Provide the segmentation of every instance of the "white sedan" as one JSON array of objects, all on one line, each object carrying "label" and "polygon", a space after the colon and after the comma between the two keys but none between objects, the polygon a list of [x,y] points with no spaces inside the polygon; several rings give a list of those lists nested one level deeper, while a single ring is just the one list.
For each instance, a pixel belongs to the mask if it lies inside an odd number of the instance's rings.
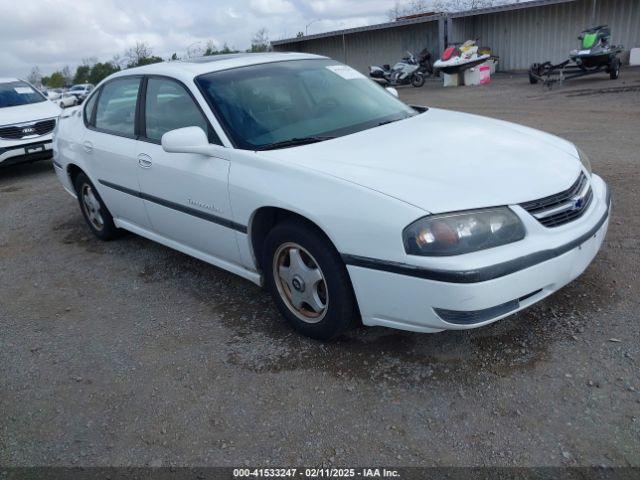
[{"label": "white sedan", "polygon": [[78,98],[74,95],[61,89],[54,90],[49,90],[46,97],[61,108],[65,108],[75,106],[79,104]]},{"label": "white sedan", "polygon": [[118,72],[101,83],[81,108],[63,114],[54,141],[54,165],[60,182],[76,198],[94,235],[107,241],[128,230],[235,273],[270,290],[280,311],[295,329],[314,338],[330,339],[359,322],[421,332],[474,328],[491,323],[539,301],[579,276],[598,253],[608,226],[610,195],[604,180],[592,173],[586,156],[568,141],[516,124],[439,109],[409,106],[356,71],[325,57],[293,53],[230,55],[151,65]]}]

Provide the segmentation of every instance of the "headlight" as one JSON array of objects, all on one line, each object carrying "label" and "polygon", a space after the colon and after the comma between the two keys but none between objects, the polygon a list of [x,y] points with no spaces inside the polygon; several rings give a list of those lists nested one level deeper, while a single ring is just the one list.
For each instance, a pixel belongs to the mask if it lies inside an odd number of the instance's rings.
[{"label": "headlight", "polygon": [[475,210],[427,216],[416,221],[403,230],[403,240],[406,253],[411,255],[432,256],[442,256],[463,254],[494,247],[518,241],[525,237],[525,229],[519,218],[507,207],[497,207],[492,209]]},{"label": "headlight", "polygon": [[579,155],[579,158],[582,164],[588,172],[590,177],[591,173],[592,175],[592,170],[591,163],[588,157],[581,149],[576,147]]}]

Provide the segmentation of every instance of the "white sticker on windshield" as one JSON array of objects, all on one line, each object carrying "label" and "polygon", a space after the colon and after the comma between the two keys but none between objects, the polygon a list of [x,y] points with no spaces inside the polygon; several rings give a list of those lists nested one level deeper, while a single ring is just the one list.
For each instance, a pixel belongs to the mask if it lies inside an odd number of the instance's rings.
[{"label": "white sticker on windshield", "polygon": [[14,90],[19,94],[31,94],[35,93],[33,89],[30,87],[15,87]]},{"label": "white sticker on windshield", "polygon": [[351,67],[344,65],[329,65],[331,66],[326,66],[326,68],[345,79],[350,80],[355,79],[359,79],[365,77],[360,73]]}]

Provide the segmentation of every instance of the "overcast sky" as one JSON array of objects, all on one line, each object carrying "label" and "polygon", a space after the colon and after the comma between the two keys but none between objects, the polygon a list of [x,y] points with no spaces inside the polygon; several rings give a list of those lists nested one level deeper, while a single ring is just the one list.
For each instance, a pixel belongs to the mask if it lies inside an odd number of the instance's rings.
[{"label": "overcast sky", "polygon": [[33,66],[37,65],[45,76],[68,64],[73,71],[83,58],[94,57],[105,62],[139,41],[146,41],[156,55],[166,57],[175,52],[182,57],[190,45],[203,46],[211,39],[220,46],[225,42],[239,49],[247,48],[254,33],[262,27],[267,28],[271,40],[293,36],[311,22],[308,34],[387,21],[387,11],[395,4],[394,0],[0,0],[0,76],[26,77]]}]

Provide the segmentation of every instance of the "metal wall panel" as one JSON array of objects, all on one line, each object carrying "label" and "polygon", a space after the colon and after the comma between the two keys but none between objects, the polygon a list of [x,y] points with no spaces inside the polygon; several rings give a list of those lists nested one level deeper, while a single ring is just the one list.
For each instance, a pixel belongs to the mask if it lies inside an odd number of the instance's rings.
[{"label": "metal wall panel", "polygon": [[[592,4],[591,0],[583,0],[574,2],[480,15],[473,15],[449,19],[449,42],[460,42],[470,38],[478,38],[480,44],[490,46],[500,58],[499,70],[514,70],[527,69],[531,63],[549,60],[555,62],[559,62],[568,58],[569,51],[578,47],[577,35],[585,28],[591,26]],[[640,3],[636,0],[597,0],[595,24],[608,24],[612,30],[612,43],[622,44],[627,48],[640,46]]]},{"label": "metal wall panel", "polygon": [[380,30],[374,30],[309,40],[308,41],[274,45],[275,51],[294,51],[324,55],[345,63],[349,65],[363,73],[368,73],[368,65],[392,64],[401,59],[407,51],[418,54],[424,47],[428,48],[435,59],[439,56],[440,48],[438,40],[438,21],[434,21]]},{"label": "metal wall panel", "polygon": [[[531,63],[549,60],[557,63],[568,58],[569,51],[578,47],[577,35],[585,28],[592,25],[592,0],[577,0],[572,2],[537,6],[478,14],[469,13],[459,17],[449,17],[448,22],[448,42],[453,43],[478,38],[480,44],[489,46],[500,57],[499,70],[515,70],[528,69]],[[369,65],[387,63],[392,64],[401,58],[407,50],[417,53],[426,46],[436,59],[442,49],[438,40],[438,20],[421,23],[347,34],[274,45],[276,51],[296,51],[321,54],[349,64],[363,73],[367,73]],[[597,0],[595,24],[608,24],[612,30],[612,43],[623,44],[625,48],[640,47],[640,0]]]}]

